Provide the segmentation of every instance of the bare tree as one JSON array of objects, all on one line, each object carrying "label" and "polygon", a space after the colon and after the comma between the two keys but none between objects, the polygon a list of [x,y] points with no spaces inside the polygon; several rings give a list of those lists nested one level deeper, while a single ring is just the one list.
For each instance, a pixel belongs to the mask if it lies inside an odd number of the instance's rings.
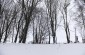
[{"label": "bare tree", "polygon": [[56,43],[56,32],[57,20],[57,11],[58,1],[54,0],[46,0],[46,3],[49,15],[50,22],[51,30],[53,38],[53,43]]},{"label": "bare tree", "polygon": [[[21,33],[19,43],[25,43],[26,42],[26,38],[29,25],[31,21],[32,14],[37,5],[39,1],[40,0],[31,0],[29,6],[26,7],[25,4],[25,2],[26,1],[22,0],[22,11],[25,21],[25,25],[22,31],[22,35]],[[26,4],[27,6],[28,4],[29,3]],[[29,2],[29,1],[28,0],[28,2]]]},{"label": "bare tree", "polygon": [[[69,0],[64,0],[63,4],[59,7],[61,7],[61,12],[63,16],[64,24],[65,31],[67,40],[67,43],[70,43],[70,32],[69,28],[68,15],[68,6],[70,5]],[[61,0],[60,3],[61,5]]]},{"label": "bare tree", "polygon": [[[39,13],[34,13],[37,15],[32,17],[36,19],[33,19],[33,41],[34,39],[33,43],[36,44],[36,43],[39,44],[43,44],[43,41],[44,43],[47,37],[49,32],[48,29],[47,24],[48,26],[46,14],[45,10],[41,9],[43,8],[39,8],[35,10]],[[38,10],[40,11],[37,11]],[[49,22],[49,21],[48,20],[48,22]]]},{"label": "bare tree", "polygon": [[[84,10],[85,12],[84,7],[85,9],[84,5],[84,3],[85,5],[84,0],[79,1],[81,0],[75,0],[76,5],[77,3],[76,7],[77,5],[77,10],[75,20],[77,23],[79,28],[80,27],[81,29],[81,26],[83,31],[80,33],[84,34],[82,36],[82,42],[85,43],[85,34],[84,36],[85,32],[85,20],[84,16],[85,18],[84,14]],[[82,4],[81,5],[81,3],[82,3]]]}]

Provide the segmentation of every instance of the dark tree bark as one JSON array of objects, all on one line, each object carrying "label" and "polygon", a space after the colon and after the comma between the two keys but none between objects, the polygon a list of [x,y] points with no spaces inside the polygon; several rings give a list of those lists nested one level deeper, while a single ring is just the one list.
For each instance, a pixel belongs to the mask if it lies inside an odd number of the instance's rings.
[{"label": "dark tree bark", "polygon": [[36,31],[35,40],[35,44],[38,44],[38,37],[37,33],[37,29],[36,27]]},{"label": "dark tree bark", "polygon": [[8,21],[7,21],[5,33],[5,37],[3,42],[4,44],[7,40],[8,34],[8,27],[9,29]]},{"label": "dark tree bark", "polygon": [[78,40],[78,36],[76,34],[76,27],[75,29],[75,43],[76,43],[80,42]]},{"label": "dark tree bark", "polygon": [[2,38],[1,28],[0,31],[0,43]]},{"label": "dark tree bark", "polygon": [[[1,0],[0,1],[0,20],[1,18],[1,11],[2,5],[1,4]],[[0,29],[0,43],[2,38],[1,26]]]},{"label": "dark tree bark", "polygon": [[19,25],[21,24],[18,24],[18,27],[17,34],[16,34],[14,42],[15,42],[16,44],[18,35],[19,31],[19,27],[20,29]]},{"label": "dark tree bark", "polygon": [[83,0],[84,2],[85,4],[85,0]]}]

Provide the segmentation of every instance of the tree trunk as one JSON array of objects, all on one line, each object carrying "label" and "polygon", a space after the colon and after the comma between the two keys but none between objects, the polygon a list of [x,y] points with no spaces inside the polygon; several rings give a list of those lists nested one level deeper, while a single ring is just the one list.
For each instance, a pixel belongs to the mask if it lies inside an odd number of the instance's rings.
[{"label": "tree trunk", "polygon": [[[1,18],[1,11],[2,5],[1,4],[1,0],[0,1],[0,20]],[[2,38],[1,28],[0,29],[0,43]],[[0,23],[0,25],[1,25],[1,24]]]},{"label": "tree trunk", "polygon": [[6,41],[8,36],[7,31],[6,29],[6,31],[4,41],[3,43],[7,42]]},{"label": "tree trunk", "polygon": [[28,29],[29,23],[27,20],[26,23],[21,35],[19,42],[20,43],[25,43],[26,42],[26,38]]},{"label": "tree trunk", "polygon": [[0,41],[1,43],[2,35],[1,30],[0,32]]},{"label": "tree trunk", "polygon": [[8,27],[9,29],[8,20],[6,26],[7,24],[6,28],[5,32],[6,30],[5,34],[5,37],[3,42],[4,44],[7,40],[8,36]]}]

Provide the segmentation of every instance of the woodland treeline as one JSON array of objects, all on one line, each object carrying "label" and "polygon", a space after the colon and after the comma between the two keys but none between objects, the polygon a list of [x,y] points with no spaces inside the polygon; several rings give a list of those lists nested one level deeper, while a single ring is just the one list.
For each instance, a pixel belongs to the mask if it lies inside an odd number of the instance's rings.
[{"label": "woodland treeline", "polygon": [[[32,37],[31,35],[32,39],[31,43],[34,44],[51,44],[51,37],[52,39],[54,44],[56,43],[57,45],[57,38],[56,33],[58,28],[60,28],[60,23],[63,22],[63,25],[62,25],[64,29],[66,37],[67,43],[70,43],[71,42],[70,37],[71,37],[70,34],[70,30],[69,25],[70,25],[68,21],[69,17],[68,19],[68,8],[70,5],[71,1],[69,0],[0,0],[0,42],[3,43],[11,42],[12,43],[27,43],[25,42],[29,39],[26,38],[28,38],[30,34],[28,33],[31,29]],[[75,26],[80,28],[82,28],[80,29],[84,31],[81,31],[82,35],[82,42],[85,43],[85,34],[84,36],[85,28],[85,16],[84,12],[85,12],[84,6],[85,2],[84,0],[74,0],[74,4],[75,3],[77,8],[76,9],[77,12],[74,12],[72,16],[73,16],[75,22],[79,25]],[[75,42],[73,43],[77,43],[79,42],[78,40],[78,36],[76,34],[76,27],[75,29]],[[42,7],[40,7],[40,3],[42,3],[43,1],[45,5]],[[46,41],[47,40],[49,41]]]}]

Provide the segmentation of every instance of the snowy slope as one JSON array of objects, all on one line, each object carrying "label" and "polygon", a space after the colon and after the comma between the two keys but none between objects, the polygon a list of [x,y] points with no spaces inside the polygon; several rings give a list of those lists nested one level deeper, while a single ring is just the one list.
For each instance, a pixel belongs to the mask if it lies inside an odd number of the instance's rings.
[{"label": "snowy slope", "polygon": [[22,44],[0,44],[0,55],[85,55],[85,44],[59,44],[51,45],[53,44],[49,45],[36,45]]}]

